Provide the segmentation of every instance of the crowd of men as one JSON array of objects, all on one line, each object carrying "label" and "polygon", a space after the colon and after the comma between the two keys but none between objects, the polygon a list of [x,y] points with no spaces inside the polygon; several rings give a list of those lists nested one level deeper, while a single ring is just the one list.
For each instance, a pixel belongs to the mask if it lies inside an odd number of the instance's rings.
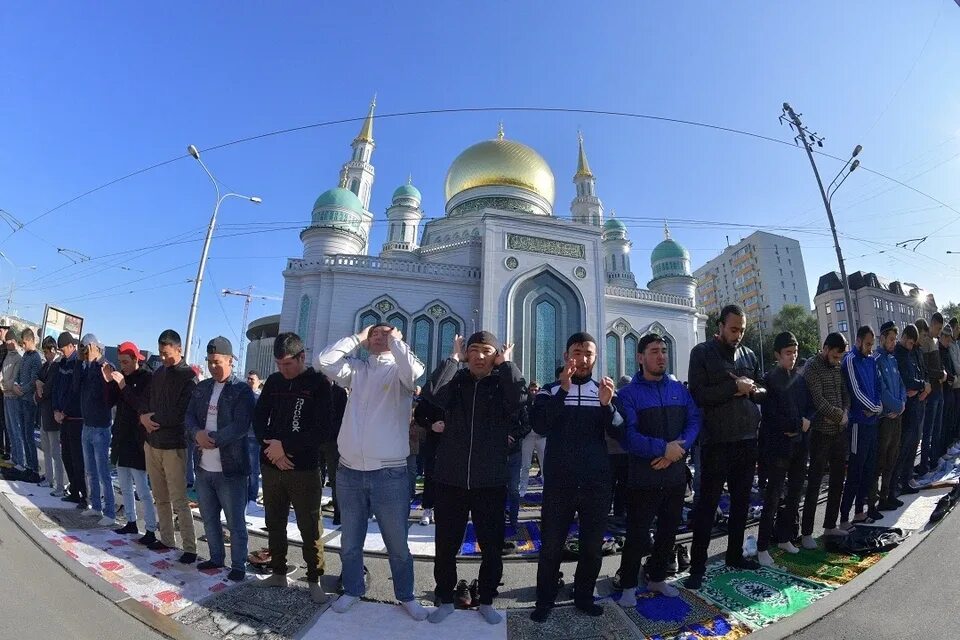
[{"label": "crowd of men", "polygon": [[[341,528],[342,593],[331,608],[342,614],[366,594],[363,544],[373,516],[386,546],[396,599],[413,619],[440,623],[454,610],[459,590],[457,559],[470,520],[482,555],[474,603],[489,624],[503,620],[492,605],[502,578],[506,528],[516,528],[535,450],[544,482],[534,621],[546,621],[557,598],[559,569],[571,524],[577,523],[579,557],[573,584],[574,605],[587,616],[603,614],[593,597],[609,523],[625,516],[627,537],[614,583],[623,607],[634,608],[642,568],[648,589],[675,598],[679,591],[666,580],[672,565],[689,564],[685,588],[701,588],[718,505],[725,488],[730,497],[725,563],[740,570],[772,565],[771,545],[793,554],[817,548],[814,527],[822,478],[830,474],[823,535],[844,536],[855,522],[875,522],[903,504],[897,496],[918,491],[914,478],[947,464],[960,421],[960,346],[955,341],[957,318],[946,324],[939,313],[898,330],[895,323],[859,328],[852,350],[842,334],[830,333],[816,356],[799,364],[797,339],[787,331],[775,338],[776,365],[764,374],[758,356],[742,343],[747,320],[743,308],[729,304],[720,315],[716,333],[691,351],[687,385],[667,373],[667,344],[655,333],[640,338],[633,379],[595,378],[599,343],[585,331],[570,335],[555,382],[528,385],[511,359],[513,349],[486,330],[455,339],[450,355],[418,386],[427,372],[398,329],[385,323],[367,327],[324,348],[309,366],[303,341],[294,333],[281,333],[274,342],[275,372],[261,384],[256,371],[237,377],[231,341],[219,336],[206,345],[206,379],[184,361],[178,332],[166,330],[157,338],[161,367],[150,372],[133,342],[120,343],[116,365],[103,359],[104,347],[93,334],[43,339],[39,355],[33,331],[6,331],[0,385],[4,398],[6,479],[39,483],[105,527],[118,525],[111,470],[117,469],[126,522],[115,530],[160,553],[179,547],[181,563],[197,563],[197,539],[187,494],[193,484],[211,558],[198,563],[199,570],[228,569],[221,513],[230,536],[229,580],[245,579],[248,556],[246,508],[262,494],[271,575],[255,584],[263,588],[288,586],[287,523],[291,507],[299,530],[310,595],[325,603],[322,496],[329,478],[335,521]],[[435,523],[435,608],[429,613],[414,597],[414,562],[407,543],[411,504],[420,468],[424,476],[421,524]],[[754,478],[764,496],[755,561],[742,553]],[[690,485],[696,486],[690,555],[675,543]],[[34,430],[40,433],[45,473],[40,473]]]}]

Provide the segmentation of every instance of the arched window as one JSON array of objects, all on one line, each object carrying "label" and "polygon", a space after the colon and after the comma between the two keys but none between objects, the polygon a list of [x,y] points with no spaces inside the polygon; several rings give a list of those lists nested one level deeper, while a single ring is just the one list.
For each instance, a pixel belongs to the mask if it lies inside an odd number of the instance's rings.
[{"label": "arched window", "polygon": [[425,365],[425,372],[417,382],[422,385],[429,376],[435,366],[431,358],[433,338],[433,322],[428,316],[419,316],[413,320],[413,334],[409,341],[412,346],[414,352],[417,356]]},{"label": "arched window", "polygon": [[360,188],[360,180],[356,178],[352,178],[349,188],[354,194],[359,196]]},{"label": "arched window", "polygon": [[439,326],[439,336],[436,362],[440,362],[448,357],[452,350],[455,337],[461,330],[459,323],[451,318],[447,318],[442,321]]},{"label": "arched window", "polygon": [[675,370],[675,364],[674,341],[669,335],[663,333],[662,337],[667,350],[667,363],[666,374],[673,374]]},{"label": "arched window", "polygon": [[535,380],[547,382],[555,379],[555,371],[560,355],[557,351],[557,309],[553,302],[545,299],[537,303],[534,310],[534,347],[533,362],[534,366],[533,375]]},{"label": "arched window", "polygon": [[637,367],[636,361],[638,345],[638,339],[634,334],[629,334],[624,337],[624,375],[632,376],[636,371]]},{"label": "arched window", "polygon": [[400,330],[403,335],[404,333],[404,338],[406,341],[407,327],[407,320],[402,314],[396,313],[388,317],[387,322],[391,325]]},{"label": "arched window", "polygon": [[[366,327],[373,326],[381,321],[379,314],[369,310],[360,315],[358,330],[361,330]],[[358,351],[358,357],[365,360],[369,354],[365,349],[361,348]]]},{"label": "arched window", "polygon": [[620,360],[619,345],[619,337],[614,333],[608,333],[606,337],[606,353],[604,354],[606,359],[606,375],[616,381],[620,376],[618,368],[618,364]]},{"label": "arched window", "polygon": [[308,328],[308,322],[310,310],[310,298],[306,295],[301,295],[298,320],[298,327],[297,334],[305,341]]}]

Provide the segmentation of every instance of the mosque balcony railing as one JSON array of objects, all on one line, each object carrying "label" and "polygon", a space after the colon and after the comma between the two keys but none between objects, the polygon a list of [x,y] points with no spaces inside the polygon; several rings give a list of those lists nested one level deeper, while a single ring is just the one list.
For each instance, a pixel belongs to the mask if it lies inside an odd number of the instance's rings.
[{"label": "mosque balcony railing", "polygon": [[651,302],[669,304],[692,308],[695,308],[694,300],[689,297],[681,296],[650,291],[651,290],[624,287],[614,286],[606,286],[605,293],[612,296],[634,299]]},{"label": "mosque balcony railing", "polygon": [[317,260],[288,259],[287,270],[293,271],[317,269],[352,272],[406,274],[417,276],[437,277],[468,281],[480,281],[482,269],[458,265],[427,263],[400,259],[369,256],[341,255],[330,255]]}]

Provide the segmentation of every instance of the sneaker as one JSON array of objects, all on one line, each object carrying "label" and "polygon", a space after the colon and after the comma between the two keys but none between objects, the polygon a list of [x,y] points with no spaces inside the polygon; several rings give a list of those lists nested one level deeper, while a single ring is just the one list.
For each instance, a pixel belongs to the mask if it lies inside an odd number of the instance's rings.
[{"label": "sneaker", "polygon": [[246,575],[244,571],[239,569],[233,569],[228,573],[227,578],[228,580],[236,582],[240,582],[244,580]]},{"label": "sneaker", "polygon": [[95,509],[90,508],[82,511],[81,516],[88,517],[95,517],[93,516],[100,517],[102,515],[100,511]]},{"label": "sneaker", "polygon": [[217,569],[223,569],[223,564],[216,563],[211,560],[207,560],[197,564],[197,570],[201,571]]},{"label": "sneaker", "polygon": [[430,525],[433,520],[433,509],[429,508],[425,508],[419,522],[420,526],[426,526]]},{"label": "sneaker", "polygon": [[104,516],[98,520],[97,525],[103,527],[112,527],[116,525],[116,518],[111,518],[107,516]]},{"label": "sneaker", "polygon": [[27,469],[23,474],[22,479],[24,482],[38,484],[44,479],[37,472]]},{"label": "sneaker", "polygon": [[38,483],[38,486],[46,488],[50,488],[52,487],[52,483],[45,479]]},{"label": "sneaker", "polygon": [[183,564],[191,564],[197,561],[197,554],[193,552],[184,552],[177,561]]},{"label": "sneaker", "polygon": [[50,492],[50,496],[54,497],[58,497],[62,499],[65,495],[65,491],[62,489],[56,489]]},{"label": "sneaker", "polygon": [[154,531],[148,531],[136,541],[139,544],[149,547],[158,541]]},{"label": "sneaker", "polygon": [[171,551],[172,549],[159,540],[155,540],[154,542],[148,545],[148,549],[160,553]]},{"label": "sneaker", "polygon": [[455,608],[460,609],[470,608],[472,605],[472,599],[467,581],[462,579],[457,584],[455,588]]},{"label": "sneaker", "polygon": [[478,580],[474,578],[471,582],[468,589],[471,600],[470,607],[476,607],[480,605],[479,596],[479,589]]},{"label": "sneaker", "polygon": [[136,522],[127,522],[122,528],[114,529],[114,533],[121,535],[139,534],[138,526]]},{"label": "sneaker", "polygon": [[883,514],[878,510],[874,508],[868,509],[867,515],[868,519],[874,522],[883,519]]},{"label": "sneaker", "polygon": [[686,546],[682,544],[677,544],[675,548],[677,568],[679,572],[684,572],[688,570],[690,566],[690,557]]}]

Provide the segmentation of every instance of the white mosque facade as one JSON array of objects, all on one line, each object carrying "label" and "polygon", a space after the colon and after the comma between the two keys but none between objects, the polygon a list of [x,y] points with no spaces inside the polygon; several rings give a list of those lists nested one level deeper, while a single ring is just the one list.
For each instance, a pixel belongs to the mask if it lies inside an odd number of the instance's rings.
[{"label": "white mosque facade", "polygon": [[555,215],[555,180],[550,167],[535,150],[503,136],[467,147],[451,164],[445,180],[445,217],[422,223],[421,194],[410,182],[395,189],[387,215],[388,237],[378,253],[369,240],[375,214],[369,209],[375,174],[372,162],[374,111],[373,105],[352,147],[352,157],[341,167],[340,186],[321,193],[314,204],[310,223],[301,233],[303,257],[289,259],[284,272],[284,294],[278,330],[301,334],[310,358],[328,343],[379,321],[395,324],[430,371],[450,353],[454,336],[482,329],[493,331],[502,341],[515,343],[514,359],[527,379],[542,383],[553,380],[569,334],[584,329],[598,338],[600,354],[597,373],[617,377],[634,373],[637,340],[649,331],[663,335],[670,348],[669,371],[685,381],[689,351],[703,335],[704,316],[698,312],[688,252],[668,236],[654,249],[651,258],[653,277],[645,289],[637,287],[630,263],[631,244],[625,226],[614,217],[606,218],[581,138],[574,182],[577,191],[568,216]]}]

